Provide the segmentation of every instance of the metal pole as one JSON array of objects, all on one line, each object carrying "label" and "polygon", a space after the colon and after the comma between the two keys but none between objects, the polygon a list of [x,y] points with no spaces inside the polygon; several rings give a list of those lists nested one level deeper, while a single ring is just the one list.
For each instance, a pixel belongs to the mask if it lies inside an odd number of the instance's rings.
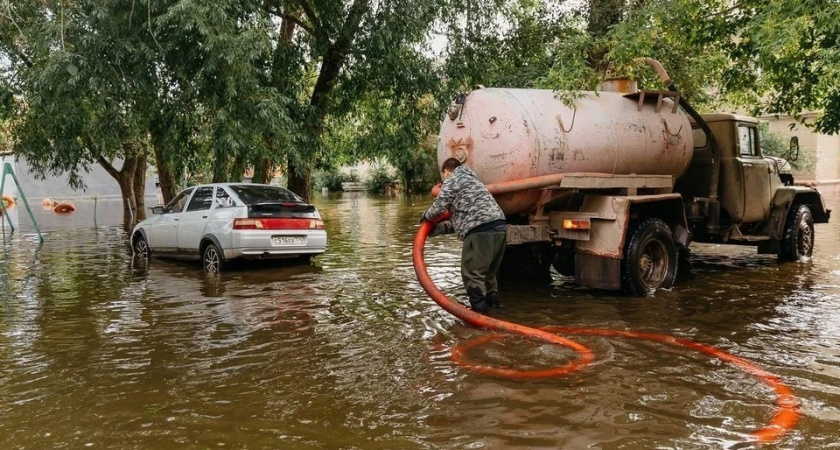
[{"label": "metal pole", "polygon": [[[37,224],[37,222],[27,200],[20,184],[12,168],[10,163],[4,163],[4,167],[2,179],[0,182],[0,192],[1,194],[5,183],[5,178],[7,174],[11,175],[25,206],[30,218],[39,237],[40,242],[44,241],[43,236]],[[4,206],[2,206],[2,201],[0,201],[0,207],[3,211],[5,217],[7,214]],[[9,217],[9,223],[12,228],[13,233],[14,228]]]},{"label": "metal pole", "polygon": [[[11,171],[11,165],[8,163],[4,163],[3,172],[1,177],[0,175],[0,196],[2,196],[4,189],[7,170]],[[8,213],[2,200],[0,200],[0,214],[2,217],[0,220],[4,225],[8,216]],[[11,218],[8,218],[9,225],[11,228],[10,232],[14,233],[14,227],[11,221]]]}]

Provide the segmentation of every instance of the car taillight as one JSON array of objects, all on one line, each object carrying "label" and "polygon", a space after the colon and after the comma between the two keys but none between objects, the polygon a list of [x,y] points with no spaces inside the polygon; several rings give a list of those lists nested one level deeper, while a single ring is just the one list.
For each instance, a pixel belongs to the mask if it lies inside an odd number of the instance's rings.
[{"label": "car taillight", "polygon": [[297,218],[263,218],[261,219],[247,218],[234,219],[233,229],[238,230],[287,230],[291,229],[296,230],[306,229],[323,230],[325,225],[321,219]]},{"label": "car taillight", "polygon": [[234,219],[233,229],[245,230],[264,229],[261,219],[255,219],[249,218],[245,219],[241,218],[239,219]]}]

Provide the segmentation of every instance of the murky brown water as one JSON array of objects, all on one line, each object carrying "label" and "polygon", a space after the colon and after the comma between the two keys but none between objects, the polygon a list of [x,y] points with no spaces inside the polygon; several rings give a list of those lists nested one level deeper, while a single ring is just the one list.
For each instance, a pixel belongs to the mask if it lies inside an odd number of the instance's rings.
[{"label": "murky brown water", "polygon": [[[482,333],[453,319],[427,298],[416,281],[411,262],[411,242],[427,198],[402,200],[349,196],[317,200],[328,227],[330,249],[310,266],[241,269],[224,275],[218,283],[203,277],[197,264],[153,260],[149,268],[133,267],[117,201],[99,201],[95,228],[91,203],[78,202],[75,215],[64,217],[38,212],[46,240],[40,247],[26,219],[0,250],[0,448],[401,448],[554,448],[575,449],[720,448],[739,441],[768,421],[774,412],[772,391],[746,374],[697,353],[648,342],[588,336],[574,337],[597,352],[596,364],[567,378],[535,382],[497,379],[469,372],[449,361],[450,347]],[[692,274],[681,278],[677,288],[646,299],[626,298],[570,287],[559,277],[552,286],[505,289],[500,318],[525,324],[628,329],[671,334],[720,347],[783,377],[802,403],[803,418],[781,442],[764,448],[835,449],[840,441],[840,220],[817,226],[817,248],[812,263],[780,265],[774,258],[755,256],[751,248],[696,246]],[[570,354],[564,349],[511,339],[481,351],[487,363],[547,366],[565,362]],[[433,238],[426,251],[432,277],[447,293],[463,295],[458,268],[460,245],[453,237]],[[838,195],[832,194],[828,203],[838,210]]]}]

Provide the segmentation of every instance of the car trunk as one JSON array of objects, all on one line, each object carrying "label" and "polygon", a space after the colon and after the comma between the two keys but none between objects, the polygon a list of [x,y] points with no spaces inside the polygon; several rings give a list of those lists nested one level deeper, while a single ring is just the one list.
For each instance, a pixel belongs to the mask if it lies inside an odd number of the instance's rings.
[{"label": "car trunk", "polygon": [[285,202],[272,202],[268,203],[260,203],[248,205],[248,218],[307,218],[309,219],[317,217],[316,208],[310,204]]}]

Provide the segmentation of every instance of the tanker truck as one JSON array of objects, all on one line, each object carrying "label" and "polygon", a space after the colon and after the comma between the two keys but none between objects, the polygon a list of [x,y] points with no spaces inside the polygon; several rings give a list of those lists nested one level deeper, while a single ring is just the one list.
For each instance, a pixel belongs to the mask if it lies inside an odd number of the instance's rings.
[{"label": "tanker truck", "polygon": [[[604,84],[599,92],[580,92],[571,99],[558,98],[556,91],[481,87],[458,95],[443,116],[437,152],[439,165],[453,156],[472,169],[493,194],[508,219],[507,249],[501,275],[550,277],[550,266],[580,285],[641,296],[673,285],[681,261],[693,242],[755,246],[758,254],[776,254],[782,262],[809,259],[814,247],[814,223],[828,223],[830,214],[817,188],[795,185],[788,161],[762,153],[757,119],[725,113],[697,114],[655,59],[641,59],[655,68],[668,90],[637,90],[634,83],[623,79]],[[794,137],[787,159],[798,157],[798,143]]]}]

